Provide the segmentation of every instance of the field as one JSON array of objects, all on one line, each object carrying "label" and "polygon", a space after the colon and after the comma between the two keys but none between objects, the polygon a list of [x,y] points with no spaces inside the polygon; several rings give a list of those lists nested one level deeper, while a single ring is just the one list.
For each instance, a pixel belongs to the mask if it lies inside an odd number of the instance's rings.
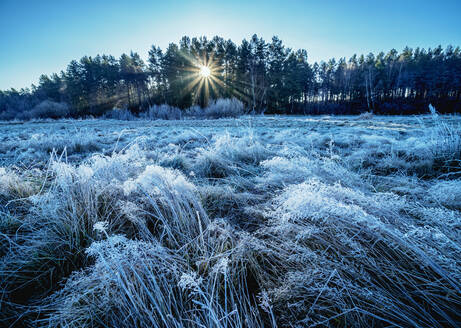
[{"label": "field", "polygon": [[0,326],[53,327],[457,327],[461,326],[461,117],[433,115],[413,117],[347,116],[316,117],[250,116],[236,119],[161,121],[72,120],[0,123]]}]

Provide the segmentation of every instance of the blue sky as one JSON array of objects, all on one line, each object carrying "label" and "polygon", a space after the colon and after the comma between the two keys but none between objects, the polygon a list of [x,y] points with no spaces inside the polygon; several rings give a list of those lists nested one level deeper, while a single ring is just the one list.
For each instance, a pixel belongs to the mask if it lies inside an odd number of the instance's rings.
[{"label": "blue sky", "polygon": [[439,45],[461,45],[461,0],[417,1],[410,0],[390,1],[335,1],[331,0],[311,1],[273,0],[257,1],[212,1],[208,0],[194,1],[142,1],[138,0],[120,1],[94,1],[0,0],[0,90],[25,87],[37,82],[41,73],[49,74],[63,70],[72,59],[78,59],[85,55],[110,54],[119,57],[123,52],[136,51],[145,59],[152,43],[165,49],[169,42],[178,42],[181,36],[209,36],[220,35],[237,43],[255,33],[269,41],[273,35],[278,35],[288,47],[307,49],[310,62],[363,53],[385,51],[394,48],[400,51],[406,46],[427,48]]}]

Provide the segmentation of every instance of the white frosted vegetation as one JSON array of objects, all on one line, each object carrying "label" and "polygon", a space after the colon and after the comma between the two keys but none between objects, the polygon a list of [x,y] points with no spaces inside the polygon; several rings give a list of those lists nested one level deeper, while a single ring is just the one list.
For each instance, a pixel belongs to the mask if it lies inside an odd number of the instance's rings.
[{"label": "white frosted vegetation", "polygon": [[[459,268],[460,242],[459,237],[437,229],[437,225],[427,221],[425,226],[404,212],[411,212],[414,205],[392,194],[367,194],[343,187],[339,184],[328,185],[314,179],[287,188],[282,194],[275,199],[274,210],[267,214],[271,219],[270,224],[259,232],[267,243],[272,243],[275,254],[272,265],[284,267],[284,278],[273,273],[274,278],[268,281],[266,289],[283,315],[298,317],[306,325],[318,323],[330,324],[336,314],[357,325],[375,325],[379,322],[405,326],[438,326],[441,320],[455,323],[457,314],[453,305],[459,303],[459,295],[461,272]],[[424,304],[429,308],[438,308],[442,312],[436,313],[420,309],[416,304]],[[428,290],[420,286],[420,281],[426,281]],[[442,299],[434,295],[453,295]],[[436,222],[440,216],[434,216]]]},{"label": "white frosted vegetation", "polygon": [[202,150],[200,150],[194,168],[194,172],[207,177],[222,178],[232,174],[247,174],[254,170],[262,160],[266,159],[271,153],[262,143],[259,138],[251,133],[242,135],[237,137],[233,137],[227,133],[215,138],[212,143]]},{"label": "white frosted vegetation", "polygon": [[461,193],[458,145],[460,133],[459,118],[436,116],[416,118],[367,116],[359,119],[347,117],[250,117],[237,119],[173,121],[102,121],[98,120],[31,123],[6,126],[0,137],[0,252],[1,324],[50,327],[303,327],[308,326],[347,327],[393,326],[398,327],[459,327],[461,296]]},{"label": "white frosted vegetation", "polygon": [[458,180],[439,181],[434,184],[429,190],[429,194],[434,198],[436,202],[446,207],[461,210],[461,180],[457,179]]}]

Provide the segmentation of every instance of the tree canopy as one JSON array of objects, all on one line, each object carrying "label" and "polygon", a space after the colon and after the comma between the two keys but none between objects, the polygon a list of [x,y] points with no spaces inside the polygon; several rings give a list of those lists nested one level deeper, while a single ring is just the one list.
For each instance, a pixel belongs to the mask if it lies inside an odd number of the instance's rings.
[{"label": "tree canopy", "polygon": [[[254,34],[249,40],[244,39],[239,45],[217,36],[210,40],[205,37],[195,38],[184,37],[177,43],[171,43],[165,51],[154,45],[150,48],[146,63],[138,53],[122,54],[118,59],[109,55],[86,56],[70,62],[66,70],[50,76],[42,75],[37,86],[32,85],[31,89],[0,91],[0,119],[19,118],[43,101],[50,101],[68,104],[70,115],[74,117],[103,114],[114,107],[127,108],[136,113],[143,111],[155,104],[166,103],[183,109],[193,105],[206,106],[211,99],[234,97],[242,101],[250,111],[273,113],[298,114],[352,114],[368,111],[385,114],[413,114],[427,111],[427,104],[432,103],[441,112],[461,112],[460,98],[461,90],[461,50],[452,46],[431,49],[411,48],[407,47],[400,52],[394,49],[376,54],[354,55],[349,59],[341,58],[310,64],[308,60],[308,51],[303,49],[295,50],[286,47],[276,35],[268,42]],[[201,76],[199,72],[204,65],[210,73],[208,77]]]}]

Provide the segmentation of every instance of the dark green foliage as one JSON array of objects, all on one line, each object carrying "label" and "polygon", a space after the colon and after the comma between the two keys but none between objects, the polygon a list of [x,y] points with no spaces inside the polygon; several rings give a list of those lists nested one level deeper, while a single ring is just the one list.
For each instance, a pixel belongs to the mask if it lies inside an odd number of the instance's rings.
[{"label": "dark green foliage", "polygon": [[[29,112],[38,104],[46,100],[69,105],[69,115],[73,117],[99,116],[115,108],[125,108],[136,114],[143,112],[155,104],[166,104],[183,109],[196,105],[206,107],[212,99],[225,98],[236,98],[243,102],[249,111],[288,114],[355,114],[367,111],[383,114],[412,114],[425,112],[430,102],[442,113],[460,112],[461,76],[461,48],[449,46],[444,50],[440,46],[434,49],[406,48],[400,53],[393,49],[386,53],[353,56],[348,60],[341,58],[313,64],[308,64],[308,53],[305,49],[295,50],[285,47],[280,39],[274,35],[270,43],[254,35],[248,40],[243,40],[239,46],[232,42],[217,36],[210,40],[205,37],[195,38],[183,37],[178,44],[171,43],[164,52],[159,47],[151,46],[146,64],[138,53],[123,54],[118,60],[109,55],[86,56],[77,61],[73,60],[61,74],[41,75],[38,86],[27,89],[0,92],[0,119],[21,119],[33,117]],[[202,64],[212,69],[212,77],[201,80],[197,71]]]}]

